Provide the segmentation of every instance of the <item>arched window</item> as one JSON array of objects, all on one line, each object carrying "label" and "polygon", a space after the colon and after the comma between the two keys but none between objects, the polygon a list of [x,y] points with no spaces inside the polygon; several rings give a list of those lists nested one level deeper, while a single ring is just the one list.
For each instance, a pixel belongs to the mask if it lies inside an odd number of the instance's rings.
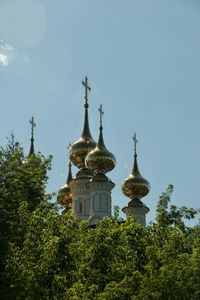
[{"label": "arched window", "polygon": [[100,198],[98,193],[96,193],[93,197],[93,210],[95,211],[99,210],[99,200]]},{"label": "arched window", "polygon": [[106,205],[105,206],[105,210],[108,211],[109,209],[109,200],[107,198],[105,203]]},{"label": "arched window", "polygon": [[102,210],[102,199],[100,195],[99,198],[99,210]]},{"label": "arched window", "polygon": [[81,201],[79,204],[79,213],[81,214],[83,210],[83,205]]},{"label": "arched window", "polygon": [[106,208],[107,206],[106,201],[107,203],[107,195],[108,194],[104,193],[101,195],[102,201],[102,210],[104,210],[104,211],[108,209]]}]

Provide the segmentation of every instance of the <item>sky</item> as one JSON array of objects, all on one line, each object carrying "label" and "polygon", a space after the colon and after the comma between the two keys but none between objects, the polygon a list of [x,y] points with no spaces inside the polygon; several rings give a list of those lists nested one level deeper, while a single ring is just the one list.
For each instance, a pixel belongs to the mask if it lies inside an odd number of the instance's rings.
[{"label": "sky", "polygon": [[[199,191],[200,167],[200,2],[196,0],[44,0],[0,0],[0,96],[1,112],[0,143],[3,147],[7,142],[6,138],[12,132],[22,144],[27,154],[30,146],[30,119],[33,115],[37,124],[35,131],[35,149],[46,155],[53,155],[52,170],[49,174],[48,192],[55,192],[65,183],[67,170],[67,146],[79,138],[83,128],[84,102],[84,91],[81,82],[87,74],[91,90],[89,97],[89,109],[90,127],[93,138],[97,141],[99,122],[98,107],[102,103],[104,112],[104,138],[107,148],[115,155],[117,162],[116,168],[108,175],[116,185],[112,192],[113,204],[123,208],[130,200],[121,193],[122,182],[131,172],[133,161],[133,144],[132,137],[136,131],[138,141],[137,148],[140,173],[151,183],[151,191],[142,201],[151,209],[147,216],[147,223],[155,219],[156,205],[160,195],[170,183],[174,185],[172,203],[178,206],[200,207]],[[78,169],[73,168],[74,175]]]}]

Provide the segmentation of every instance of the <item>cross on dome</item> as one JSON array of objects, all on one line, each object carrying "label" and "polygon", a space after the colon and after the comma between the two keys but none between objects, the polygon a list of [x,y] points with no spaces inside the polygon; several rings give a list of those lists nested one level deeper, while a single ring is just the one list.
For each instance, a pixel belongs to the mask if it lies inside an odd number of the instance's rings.
[{"label": "cross on dome", "polygon": [[29,155],[30,156],[34,154],[34,129],[36,126],[34,119],[34,117],[32,117],[30,121],[31,127],[31,144],[30,148]]},{"label": "cross on dome", "polygon": [[138,140],[137,139],[136,134],[135,132],[133,137],[134,145],[134,152],[136,156],[137,154],[137,146]]},{"label": "cross on dome", "polygon": [[86,75],[85,80],[86,81],[82,81],[82,83],[85,88],[85,106],[88,106],[88,91],[91,91],[91,89],[89,85],[88,84],[88,79]]},{"label": "cross on dome", "polygon": [[32,139],[34,136],[34,128],[36,127],[36,123],[34,121],[34,117],[32,117],[30,121],[31,127],[31,133]]},{"label": "cross on dome", "polygon": [[100,114],[100,127],[102,127],[102,121],[104,113],[104,112],[102,108],[102,103],[98,109]]}]

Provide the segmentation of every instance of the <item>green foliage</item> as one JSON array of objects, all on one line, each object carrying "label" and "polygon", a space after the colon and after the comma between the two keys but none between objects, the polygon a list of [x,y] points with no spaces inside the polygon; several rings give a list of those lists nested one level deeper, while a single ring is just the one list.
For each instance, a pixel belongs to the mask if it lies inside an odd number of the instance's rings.
[{"label": "green foliage", "polygon": [[156,220],[159,225],[164,227],[168,227],[170,225],[177,226],[182,229],[186,227],[185,226],[184,219],[193,219],[200,211],[199,209],[189,208],[184,207],[178,208],[174,205],[171,205],[169,208],[169,204],[173,191],[173,186],[169,185],[165,192],[161,194],[157,207],[157,213]]},{"label": "green foliage", "polygon": [[40,154],[32,156],[26,159],[24,155],[23,150],[19,143],[15,139],[13,135],[11,135],[5,148],[1,147],[0,150],[0,290],[6,285],[5,280],[6,277],[4,273],[5,265],[5,258],[8,252],[9,243],[13,243],[17,246],[22,247],[22,246],[27,229],[26,225],[32,211],[41,203],[47,201],[48,197],[45,193],[45,191],[47,180],[47,172],[50,167],[50,162],[51,158],[46,159]]},{"label": "green foliage", "polygon": [[145,228],[140,225],[130,216],[125,222],[118,220],[118,212],[116,208],[114,218],[106,218],[100,221],[95,228],[89,226],[88,222],[77,222],[70,212],[64,215],[60,215],[55,207],[49,203],[45,190],[50,160],[39,155],[31,157],[24,162],[23,151],[17,142],[12,138],[5,149],[1,149],[0,156],[0,196],[1,230],[0,235],[1,249],[1,299],[68,299],[121,300],[178,299],[191,300],[200,298],[200,225],[193,228],[186,227],[183,219],[194,218],[198,211],[194,209],[180,208],[170,204],[173,187],[169,186],[158,202],[156,222]]},{"label": "green foliage", "polygon": [[130,216],[125,223],[120,223],[110,218],[102,219],[95,228],[91,228],[87,222],[78,223],[71,214],[60,215],[46,204],[42,204],[32,213],[27,224],[27,231],[22,248],[12,244],[10,248],[10,255],[7,259],[7,265],[6,272],[10,282],[9,295],[11,299],[114,299],[137,299],[199,299],[200,287],[200,248],[199,227],[181,229],[175,226],[169,226],[165,230],[157,223],[146,228],[136,223],[134,219]]},{"label": "green foliage", "polygon": [[119,216],[120,208],[119,206],[114,206],[114,218],[115,220],[119,220]]}]

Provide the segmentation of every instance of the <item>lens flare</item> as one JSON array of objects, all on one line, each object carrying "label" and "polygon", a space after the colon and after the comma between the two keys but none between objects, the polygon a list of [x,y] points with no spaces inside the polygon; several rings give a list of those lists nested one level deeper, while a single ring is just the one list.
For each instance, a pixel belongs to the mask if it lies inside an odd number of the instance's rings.
[{"label": "lens flare", "polygon": [[8,58],[5,54],[1,53],[0,54],[0,65],[7,66],[8,64]]}]

